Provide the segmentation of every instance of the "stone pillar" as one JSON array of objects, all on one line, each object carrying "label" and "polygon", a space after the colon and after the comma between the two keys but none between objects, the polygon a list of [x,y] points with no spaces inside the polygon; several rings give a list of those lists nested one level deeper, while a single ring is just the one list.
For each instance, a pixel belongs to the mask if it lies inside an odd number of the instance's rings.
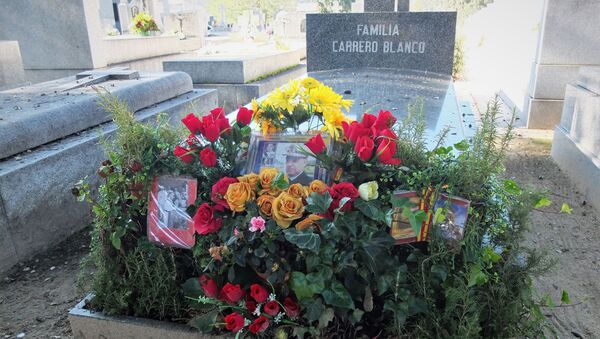
[{"label": "stone pillar", "polygon": [[580,65],[600,65],[600,44],[597,39],[600,32],[600,21],[597,16],[600,11],[600,1],[580,0],[546,0],[536,56],[532,66],[528,94],[525,98],[524,111],[528,116],[528,128],[551,129],[559,122],[564,102],[566,84],[575,82]]},{"label": "stone pillar", "polygon": [[119,4],[117,5],[119,20],[121,28],[121,34],[125,34],[128,33],[130,28],[131,22],[127,0],[120,0]]},{"label": "stone pillar", "polygon": [[24,69],[18,41],[0,41],[0,91],[23,85],[25,82]]},{"label": "stone pillar", "polygon": [[409,11],[409,4],[410,0],[364,0],[364,12],[382,12]]}]

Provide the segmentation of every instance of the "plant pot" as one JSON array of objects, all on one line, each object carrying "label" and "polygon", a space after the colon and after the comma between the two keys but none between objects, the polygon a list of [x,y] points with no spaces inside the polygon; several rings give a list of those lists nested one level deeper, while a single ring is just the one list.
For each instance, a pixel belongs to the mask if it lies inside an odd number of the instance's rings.
[{"label": "plant pot", "polygon": [[88,294],[85,298],[69,311],[68,316],[73,334],[74,338],[119,338],[142,339],[151,338],[178,339],[227,338],[223,336],[218,336],[208,335],[200,333],[195,329],[187,325],[127,316],[108,316],[99,312],[95,312],[85,308],[86,304],[93,298],[93,294]]}]

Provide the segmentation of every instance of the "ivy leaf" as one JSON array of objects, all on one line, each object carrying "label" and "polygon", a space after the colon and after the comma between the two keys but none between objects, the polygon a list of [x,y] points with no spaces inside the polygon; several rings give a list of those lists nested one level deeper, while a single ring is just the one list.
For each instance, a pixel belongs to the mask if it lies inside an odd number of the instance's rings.
[{"label": "ivy leaf", "polygon": [[395,327],[402,327],[406,320],[408,312],[408,304],[404,302],[395,302],[392,300],[386,300],[384,304],[384,310],[393,312],[395,320]]},{"label": "ivy leaf", "polygon": [[431,271],[432,275],[438,279],[443,282],[444,281],[446,280],[448,274],[446,269],[444,266],[436,264],[434,264],[433,266],[432,264]]},{"label": "ivy leaf", "polygon": [[357,212],[351,212],[351,213],[343,215],[341,215],[336,219],[336,223],[338,227],[342,227],[347,229],[352,235],[354,237],[358,236],[357,235],[357,225],[358,217],[359,217]]},{"label": "ivy leaf", "polygon": [[534,208],[538,209],[539,208],[546,207],[550,205],[551,205],[552,202],[547,198],[546,197],[542,197],[535,203]]},{"label": "ivy leaf", "polygon": [[572,303],[568,292],[565,290],[562,291],[561,300],[561,304],[567,304],[567,305]]},{"label": "ivy leaf", "polygon": [[286,240],[300,248],[309,250],[313,252],[318,252],[320,247],[321,240],[319,235],[310,231],[299,231],[294,228],[291,228],[284,231],[284,233]]},{"label": "ivy leaf", "polygon": [[379,201],[377,200],[365,201],[359,198],[354,201],[354,206],[359,210],[367,217],[375,221],[379,221],[384,219],[384,214],[381,209],[379,205]]},{"label": "ivy leaf", "polygon": [[122,249],[121,248],[121,238],[125,235],[126,231],[124,227],[120,227],[118,228],[112,233],[111,233],[110,238],[112,245],[118,250]]},{"label": "ivy leaf", "polygon": [[334,312],[332,308],[328,308],[323,311],[319,318],[319,323],[318,328],[325,328],[334,318]]},{"label": "ivy leaf", "polygon": [[422,299],[415,297],[411,295],[408,299],[408,312],[409,316],[413,316],[413,315],[426,312],[428,307],[427,308],[427,303]]},{"label": "ivy leaf", "polygon": [[420,234],[422,226],[423,221],[426,219],[427,215],[424,210],[419,210],[415,212],[411,212],[411,208],[407,207],[404,207],[402,214],[406,217],[408,218],[410,224],[412,229],[415,233],[416,234]]},{"label": "ivy leaf", "polygon": [[218,309],[213,311],[209,312],[195,317],[190,320],[189,325],[193,326],[203,333],[209,333],[212,331],[218,315]]},{"label": "ivy leaf", "polygon": [[203,291],[200,286],[199,282],[199,278],[195,277],[197,278],[190,278],[186,280],[184,284],[182,284],[182,288],[185,296],[187,297],[196,298],[199,296],[204,295]]},{"label": "ivy leaf", "polygon": [[508,194],[516,196],[520,195],[522,192],[521,188],[520,188],[514,180],[510,180],[508,179],[503,181],[503,185],[504,189]]},{"label": "ivy leaf", "polygon": [[563,213],[572,214],[572,210],[573,210],[567,203],[563,203],[561,209],[561,213]]},{"label": "ivy leaf", "polygon": [[459,151],[465,151],[469,149],[469,144],[467,140],[463,140],[453,145],[454,148]]},{"label": "ivy leaf", "polygon": [[306,278],[305,274],[301,272],[293,271],[290,278],[290,287],[294,292],[296,296],[299,300],[304,299],[312,298],[314,294],[313,290],[310,287]]},{"label": "ivy leaf", "polygon": [[305,316],[309,322],[312,322],[318,320],[325,309],[324,305],[322,303],[320,298],[316,298],[313,300],[307,300],[302,302],[302,304],[306,306],[306,311]]},{"label": "ivy leaf", "polygon": [[354,309],[354,303],[350,294],[346,289],[339,281],[334,279],[332,283],[330,288],[323,291],[322,295],[326,303],[335,307],[343,308],[348,309]]},{"label": "ivy leaf", "polygon": [[480,265],[475,265],[471,268],[469,276],[468,287],[477,286],[485,284],[488,280],[488,276],[483,272]]},{"label": "ivy leaf", "polygon": [[274,179],[272,185],[277,188],[284,190],[288,188],[289,186],[288,180],[287,182],[285,179],[285,174],[281,172],[279,172]]},{"label": "ivy leaf", "polygon": [[315,192],[312,192],[307,199],[307,203],[306,210],[311,213],[316,214],[322,214],[327,212],[333,200],[330,195],[329,192],[325,192],[325,193],[321,195]]}]

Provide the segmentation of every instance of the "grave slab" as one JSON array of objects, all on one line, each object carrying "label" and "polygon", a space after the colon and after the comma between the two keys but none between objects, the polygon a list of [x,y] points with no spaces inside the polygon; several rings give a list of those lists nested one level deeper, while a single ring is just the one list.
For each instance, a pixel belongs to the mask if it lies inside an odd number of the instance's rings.
[{"label": "grave slab", "polygon": [[[39,145],[31,151],[8,157],[0,161],[0,245],[4,244],[0,250],[0,274],[16,263],[28,259],[35,254],[57,244],[68,236],[86,226],[90,221],[90,214],[87,208],[72,197],[71,188],[76,182],[87,176],[93,180],[97,178],[96,171],[102,160],[107,159],[103,149],[99,142],[101,136],[105,137],[113,134],[116,128],[112,122],[95,124],[55,141]],[[179,73],[187,79],[187,86],[162,87],[162,96],[168,98],[160,102],[151,99],[145,103],[139,101],[135,88],[130,88],[127,96],[115,89],[115,94],[128,102],[130,107],[137,107],[135,114],[138,120],[152,122],[159,113],[166,113],[174,124],[191,111],[206,112],[217,105],[217,94],[215,90],[193,90],[189,76]],[[79,109],[95,109],[96,96],[89,94],[89,101],[95,105],[81,105]],[[52,85],[61,85],[63,81],[46,83],[45,91],[53,94]],[[85,115],[86,112],[70,109],[73,115]],[[148,89],[148,83],[141,82],[138,90]],[[46,134],[41,126],[32,135]],[[149,78],[148,74],[140,73],[140,79]],[[100,121],[107,121],[111,119],[103,112],[104,118]],[[66,109],[73,104],[66,102]],[[56,105],[57,110],[51,112],[58,112],[60,106]],[[92,181],[92,188],[98,183]],[[49,124],[45,128],[53,128]],[[114,88],[120,87],[116,83]]]},{"label": "grave slab", "polygon": [[351,118],[359,120],[364,112],[369,112],[375,114],[381,109],[389,110],[400,120],[406,117],[409,103],[414,103],[419,98],[423,99],[425,119],[427,124],[426,139],[430,147],[436,146],[438,134],[446,128],[450,128],[446,144],[452,144],[472,137],[477,129],[472,112],[463,114],[459,107],[451,77],[446,75],[438,75],[417,71],[367,68],[358,70],[338,70],[314,72],[308,74],[329,86],[339,93],[343,93],[344,98],[355,100],[349,114]]},{"label": "grave slab", "polygon": [[245,57],[229,56],[200,56],[192,58],[163,61],[163,69],[166,71],[179,71],[184,72],[190,75],[194,84],[244,84],[278,71],[298,65],[304,54],[304,50],[299,49],[284,52],[270,53],[262,55],[250,55]]},{"label": "grave slab", "polygon": [[366,67],[408,69],[451,75],[453,63],[455,38],[456,12],[398,12],[394,13],[359,13],[307,14],[307,63],[309,72],[344,68],[351,69]]}]

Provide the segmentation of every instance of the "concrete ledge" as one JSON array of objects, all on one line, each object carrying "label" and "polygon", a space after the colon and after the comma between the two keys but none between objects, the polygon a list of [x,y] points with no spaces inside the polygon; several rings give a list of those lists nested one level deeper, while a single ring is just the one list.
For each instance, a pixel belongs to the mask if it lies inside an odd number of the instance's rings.
[{"label": "concrete ledge", "polygon": [[[555,129],[551,152],[553,158],[558,165],[569,177],[586,196],[588,201],[596,203],[600,202],[600,172],[600,159],[572,139],[562,127],[558,126]],[[600,206],[593,206],[599,208]]]},{"label": "concrete ledge", "polygon": [[163,62],[163,69],[166,71],[179,71],[187,73],[190,75],[194,84],[244,84],[279,70],[298,65],[304,54],[304,50],[298,49],[293,51],[279,52],[267,55],[257,55],[239,58],[240,57],[214,56],[201,56],[191,59],[186,59],[172,60]]},{"label": "concrete ledge", "polygon": [[[124,36],[108,37],[103,40],[106,62],[109,66],[113,64],[171,54],[179,53],[184,47],[179,37],[175,35],[145,36],[126,35]],[[202,40],[194,40],[191,45],[184,46],[189,49],[196,49],[200,48],[202,44]]]},{"label": "concrete ledge", "polygon": [[213,88],[218,91],[219,102],[219,106],[223,107],[226,112],[230,112],[237,109],[241,106],[248,104],[252,99],[261,97],[267,94],[276,88],[285,84],[289,81],[300,77],[306,75],[306,64],[300,64],[293,68],[258,81],[246,84],[194,84],[194,88],[205,88],[203,89]]},{"label": "concrete ledge", "polygon": [[529,97],[526,105],[526,109],[528,117],[527,128],[532,129],[552,129],[560,122],[563,105],[563,100],[557,100],[537,99]]},{"label": "concrete ledge", "polygon": [[529,96],[538,99],[549,99],[560,100],[564,98],[565,92],[565,88],[568,83],[574,83],[577,78],[580,65],[558,65],[534,64],[532,71],[532,77],[530,81]]},{"label": "concrete ledge", "polygon": [[[103,123],[109,121],[110,117],[96,103],[97,95],[92,88],[79,88],[72,90],[67,89],[78,84],[74,77],[70,77],[23,88],[0,92],[0,159],[13,155]],[[192,90],[191,78],[185,73],[144,73],[139,80],[119,80],[107,81],[97,86],[103,86],[119,98],[127,102],[130,109],[135,111],[186,93]]]},{"label": "concrete ledge", "polygon": [[78,339],[115,338],[142,339],[194,339],[227,338],[223,336],[213,336],[200,333],[195,329],[189,326],[182,324],[125,316],[107,316],[101,313],[90,311],[85,308],[86,304],[94,296],[90,294],[69,311],[68,316],[74,338]]},{"label": "concrete ledge", "polygon": [[[32,152],[0,162],[0,273],[20,261],[26,260],[35,254],[56,244],[87,225],[91,220],[89,210],[71,195],[71,186],[86,176],[97,178],[96,171],[101,161],[106,158],[99,141],[100,135],[109,136],[117,129],[112,122],[37,148]],[[166,112],[174,124],[192,110],[199,111],[207,111],[217,106],[217,94],[215,90],[194,90],[135,113],[139,121],[153,121],[159,113]]]},{"label": "concrete ledge", "polygon": [[577,79],[577,85],[585,88],[591,92],[595,93],[600,95],[600,66],[595,67],[587,66],[582,66],[579,70],[579,75]]}]

